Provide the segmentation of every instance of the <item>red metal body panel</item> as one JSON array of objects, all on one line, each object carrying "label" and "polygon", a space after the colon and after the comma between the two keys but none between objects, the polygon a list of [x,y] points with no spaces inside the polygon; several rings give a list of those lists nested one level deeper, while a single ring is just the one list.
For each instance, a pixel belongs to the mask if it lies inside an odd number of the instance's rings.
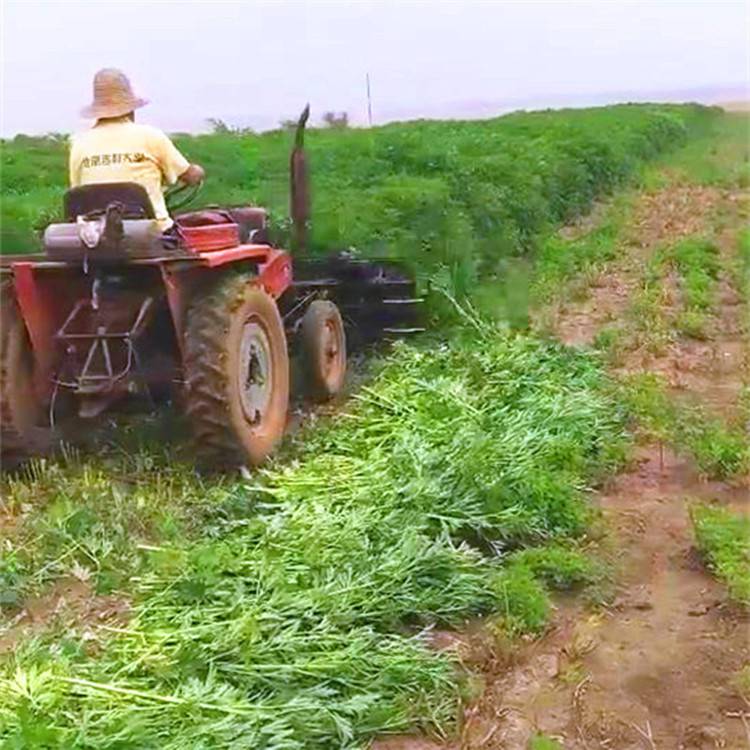
[{"label": "red metal body panel", "polygon": [[199,226],[180,226],[179,230],[188,249],[200,253],[235,247],[239,244],[239,229],[236,223],[225,223],[223,224],[210,224]]},{"label": "red metal body panel", "polygon": [[16,263],[13,268],[14,284],[17,303],[24,319],[35,356],[34,380],[33,387],[38,397],[45,399],[48,389],[49,378],[54,364],[54,354],[53,337],[58,323],[53,311],[47,303],[48,297],[42,294],[34,276],[33,263]]},{"label": "red metal body panel", "polygon": [[191,292],[197,279],[201,278],[201,269],[193,266],[179,268],[163,263],[159,266],[166,293],[167,300],[176,334],[177,343],[181,353],[184,357],[184,346],[182,334],[184,330],[186,312]]},{"label": "red metal body panel", "polygon": [[[35,386],[41,396],[49,393],[51,375],[54,370],[59,349],[54,337],[75,304],[90,297],[93,277],[86,274],[80,264],[48,260],[44,255],[33,259],[17,260],[9,257],[1,265],[12,272],[17,300],[27,328],[37,364]],[[292,284],[292,260],[287,252],[267,245],[236,245],[235,239],[235,247],[195,252],[188,256],[134,259],[126,262],[129,267],[147,266],[158,268],[176,333],[177,343],[181,350],[186,311],[195,288],[215,269],[234,264],[249,264],[255,275],[254,281],[277,300]],[[216,225],[221,229],[228,225]]]},{"label": "red metal body panel", "polygon": [[292,262],[291,258],[286,252],[275,250],[269,253],[266,261],[259,266],[259,270],[258,279],[261,286],[272,296],[277,299],[288,289],[291,284],[293,279]]},{"label": "red metal body panel", "polygon": [[230,248],[208,252],[202,252],[198,254],[201,264],[212,268],[233,262],[244,260],[251,260],[262,263],[268,257],[270,253],[277,252],[281,252],[267,245],[243,244],[245,245],[236,245]]},{"label": "red metal body panel", "polygon": [[84,290],[80,282],[80,270],[70,274],[43,274],[38,272],[37,264],[29,261],[12,262],[11,267],[16,298],[27,329],[37,364],[35,371],[35,388],[39,396],[43,397],[49,391],[49,378],[55,363],[56,350],[53,339],[57,330],[80,297]]},{"label": "red metal body panel", "polygon": [[13,271],[16,299],[27,327],[31,342],[40,363],[46,358],[46,349],[59,323],[55,318],[54,313],[40,287],[36,282],[33,264],[29,262],[21,262],[13,265]]},{"label": "red metal body panel", "polygon": [[260,284],[270,294],[276,298],[280,297],[292,283],[293,277],[291,258],[287,252],[267,245],[246,244],[237,246],[230,249],[198,254],[201,264],[213,268],[228,264],[246,260],[254,261],[258,266],[258,279]]},{"label": "red metal body panel", "polygon": [[196,256],[197,264],[191,261],[171,263],[165,261],[160,263],[160,269],[179,345],[181,350],[183,346],[182,333],[184,329],[186,309],[194,286],[203,278],[206,272],[203,268],[215,269],[222,266],[251,260],[257,267],[256,282],[277,300],[291,285],[293,277],[291,256],[284,251],[265,245],[252,245],[248,244],[220,251],[201,253]]}]

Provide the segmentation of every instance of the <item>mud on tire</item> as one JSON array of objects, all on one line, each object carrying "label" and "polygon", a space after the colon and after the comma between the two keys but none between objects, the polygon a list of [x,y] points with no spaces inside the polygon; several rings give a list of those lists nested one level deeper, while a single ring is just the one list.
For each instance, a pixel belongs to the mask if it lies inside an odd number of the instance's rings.
[{"label": "mud on tire", "polygon": [[252,275],[227,274],[204,292],[198,292],[189,309],[185,329],[185,410],[193,428],[200,463],[217,468],[261,463],[274,449],[282,437],[286,424],[289,395],[289,360],[283,323],[274,299],[263,290],[251,284]]},{"label": "mud on tire", "polygon": [[327,300],[315,300],[308,307],[302,319],[299,333],[305,389],[312,400],[321,402],[331,399],[341,391],[345,382],[347,360],[346,349],[346,337],[342,318],[336,304]]}]

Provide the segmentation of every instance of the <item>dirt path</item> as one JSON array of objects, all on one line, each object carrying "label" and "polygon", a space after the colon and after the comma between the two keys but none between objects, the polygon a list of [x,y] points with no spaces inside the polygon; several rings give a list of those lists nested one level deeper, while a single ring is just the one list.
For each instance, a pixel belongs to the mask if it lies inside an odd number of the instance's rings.
[{"label": "dirt path", "polygon": [[668,452],[662,469],[659,450],[643,448],[632,471],[622,475],[598,501],[611,522],[620,559],[619,592],[612,606],[600,614],[586,614],[579,606],[561,606],[554,631],[520,656],[518,665],[489,684],[464,733],[461,748],[526,748],[530,737],[537,731],[558,739],[566,750],[651,748],[678,749],[747,748],[747,734],[741,716],[748,709],[730,687],[729,678],[749,657],[747,621],[726,602],[722,587],[707,575],[692,549],[685,498],[733,496],[732,488],[703,484],[686,463]]},{"label": "dirt path", "polygon": [[[723,587],[707,574],[693,547],[688,505],[693,499],[713,500],[750,513],[750,491],[746,483],[709,482],[699,476],[689,461],[654,445],[640,448],[631,467],[596,497],[611,530],[611,547],[617,553],[618,589],[612,606],[593,613],[576,600],[560,602],[552,631],[513,654],[513,663],[474,635],[459,635],[459,652],[470,667],[480,672],[484,681],[483,697],[466,708],[459,739],[446,746],[412,738],[396,738],[375,743],[375,750],[525,750],[534,734],[541,733],[558,741],[566,750],[637,750],[705,750],[750,748],[750,708],[731,687],[731,675],[750,661],[750,632],[747,615],[727,603]],[[709,230],[718,212],[728,214],[730,227],[719,238],[724,262],[734,250],[742,197],[730,191],[683,185],[640,196],[625,232],[621,258],[603,273],[585,300],[558,306],[553,317],[557,336],[570,345],[590,344],[604,325],[623,320],[650,256],[660,246]],[[727,414],[736,406],[740,385],[747,376],[748,345],[741,327],[739,297],[724,272],[708,341],[701,342],[678,338],[657,353],[638,346],[624,354],[617,369],[622,372],[651,371],[665,375],[673,390]],[[678,303],[674,278],[665,280],[665,315],[670,316]]]},{"label": "dirt path", "polygon": [[553,312],[553,327],[559,339],[570,345],[591,344],[603,326],[623,316],[641,277],[645,263],[658,246],[704,231],[726,192],[715,188],[686,185],[673,187],[639,196],[630,220],[624,231],[620,249],[622,258],[602,272],[583,301],[557,303]]}]

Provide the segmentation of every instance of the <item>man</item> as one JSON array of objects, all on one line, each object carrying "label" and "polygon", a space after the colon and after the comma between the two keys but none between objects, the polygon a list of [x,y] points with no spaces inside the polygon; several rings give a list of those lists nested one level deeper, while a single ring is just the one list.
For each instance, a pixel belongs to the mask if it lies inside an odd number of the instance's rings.
[{"label": "man", "polygon": [[134,110],[148,104],[147,100],[135,97],[128,77],[118,69],[106,68],[96,73],[93,84],[93,103],[81,111],[84,117],[97,119],[93,128],[74,137],[70,155],[70,187],[109,182],[133,182],[143,186],[148,194],[161,230],[168,230],[173,224],[167,210],[161,185],[171,185],[179,181],[189,185],[199,184],[206,175],[202,167],[189,163],[164,133],[156,128],[134,123]]}]

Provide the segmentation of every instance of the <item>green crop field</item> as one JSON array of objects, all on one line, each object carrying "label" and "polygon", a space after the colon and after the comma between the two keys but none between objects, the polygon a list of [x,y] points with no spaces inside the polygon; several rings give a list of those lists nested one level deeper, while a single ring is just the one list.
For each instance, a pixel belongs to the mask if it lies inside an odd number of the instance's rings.
[{"label": "green crop field", "polygon": [[[456,726],[461,702],[476,688],[455,652],[430,648],[430,633],[483,615],[498,639],[542,632],[549,621],[554,588],[590,587],[591,597],[606,589],[606,571],[586,553],[596,515],[588,503],[589,492],[626,462],[636,404],[628,404],[607,373],[603,356],[509,329],[478,308],[487,295],[500,295],[498,280],[509,257],[530,258],[530,283],[554,283],[581,270],[573,251],[600,258],[600,246],[558,242],[552,232],[603,196],[641,175],[643,165],[724,125],[720,111],[698,106],[625,105],[587,110],[515,114],[483,122],[416,122],[365,130],[313,130],[308,138],[314,190],[312,253],[352,246],[363,254],[400,258],[411,264],[453,322],[411,344],[400,343],[370,362],[366,381],[334,416],[311,419],[271,463],[249,476],[199,476],[168,414],[127,422],[97,442],[98,455],[75,452],[33,462],[20,474],[2,477],[0,571],[0,746],[12,748],[204,749],[364,748],[378,734],[418,730],[445,736]],[[288,132],[259,135],[223,133],[177,139],[182,150],[210,173],[201,201],[268,204],[281,240],[286,232]],[[65,180],[65,141],[19,137],[3,144],[2,248],[6,254],[35,249],[35,228],[56,215]],[[69,608],[46,612],[42,624],[23,628],[14,619],[27,601],[43,608],[49,592],[71,592]]]},{"label": "green crop field", "polygon": [[[629,179],[643,162],[685,142],[689,135],[707,130],[719,117],[718,110],[697,106],[625,105],[592,109],[522,113],[479,122],[418,122],[393,124],[372,129],[310,130],[307,140],[313,192],[313,253],[352,247],[365,254],[410,260],[424,281],[440,271],[459,293],[496,272],[499,261],[508,256],[532,252],[542,232],[587,210],[593,200]],[[225,133],[175,139],[178,147],[192,160],[206,166],[208,177],[200,203],[253,203],[270,207],[280,242],[284,243],[287,225],[289,132],[278,131],[262,135]],[[65,138],[18,138],[2,144],[2,205],[0,215],[0,247],[4,253],[30,252],[38,248],[37,231],[59,213],[67,176],[67,144]]]}]

